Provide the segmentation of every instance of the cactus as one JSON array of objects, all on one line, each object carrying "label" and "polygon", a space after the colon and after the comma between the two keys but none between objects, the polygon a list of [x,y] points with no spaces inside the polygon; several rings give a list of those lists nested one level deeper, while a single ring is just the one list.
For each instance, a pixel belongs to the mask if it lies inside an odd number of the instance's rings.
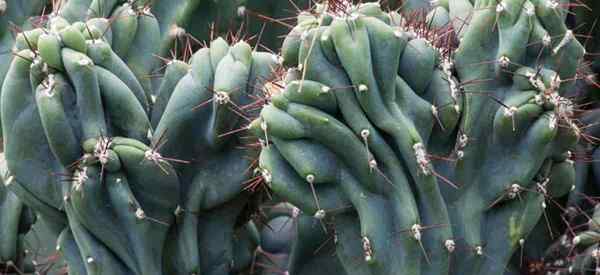
[{"label": "cactus", "polygon": [[[182,188],[182,211],[177,219],[176,240],[171,248],[174,254],[172,266],[175,270],[171,274],[230,274],[247,265],[234,258],[236,229],[248,219],[250,193],[243,190],[260,190],[255,178],[248,181],[248,173],[252,173],[253,157],[256,153],[251,141],[240,132],[246,129],[250,118],[257,115],[257,109],[264,81],[270,79],[277,65],[277,55],[254,51],[246,42],[239,42],[230,46],[224,39],[216,39],[210,43],[210,47],[201,49],[192,56],[188,71],[180,61],[171,61],[166,70],[165,78],[156,102],[156,106],[165,106],[161,114],[153,113],[153,122],[156,126],[153,139],[167,141],[161,148],[161,153],[172,158],[192,161],[188,164],[177,164],[175,168],[180,176]],[[241,257],[249,264],[252,257]],[[239,150],[249,146],[249,150]]]},{"label": "cactus", "polygon": [[[253,151],[236,148],[252,142],[231,130],[240,128],[257,112],[251,110],[265,80],[274,72],[278,60],[274,54],[253,51],[244,41],[231,45],[219,38],[192,56],[189,64],[174,60],[169,63],[156,100],[157,109],[152,110],[147,87],[141,85],[140,71],[149,69],[133,61],[154,58],[149,47],[156,46],[157,32],[140,29],[142,22],[149,20],[149,29],[158,30],[158,24],[147,8],[134,9],[124,4],[112,10],[91,10],[100,15],[84,23],[68,16],[71,5],[62,6],[49,19],[47,25],[21,34],[17,39],[15,56],[3,85],[1,107],[8,172],[8,188],[40,215],[58,237],[57,249],[67,261],[71,274],[224,274],[242,271],[250,265],[254,248],[259,243],[255,228],[248,220],[252,211],[252,192],[244,192],[243,183],[250,178]],[[115,13],[129,15],[135,18],[115,17]],[[91,1],[90,8],[103,1]],[[68,1],[73,5],[86,2]],[[137,29],[127,28],[137,23]],[[112,20],[102,18],[108,14]]]},{"label": "cactus", "polygon": [[[102,36],[111,45],[113,50],[127,65],[137,78],[149,98],[152,91],[151,76],[159,65],[159,61],[154,55],[158,54],[159,50],[161,34],[158,20],[151,10],[150,1],[144,0],[129,1],[117,0],[70,0],[68,1],[60,1],[55,5],[53,14],[71,23],[76,23],[77,28],[85,28],[84,35],[98,37]],[[77,23],[75,22],[84,22],[87,20],[86,24]]]},{"label": "cactus", "polygon": [[395,12],[384,13],[377,4],[352,5],[344,1],[327,1],[312,14],[302,13],[298,18],[298,24],[286,38],[282,51],[285,66],[292,67],[280,93],[275,94],[250,127],[264,144],[260,157],[260,170],[264,179],[275,193],[326,224],[334,224],[328,232],[337,239],[336,254],[348,274],[499,274],[505,271],[510,258],[557,197],[566,194],[574,183],[574,168],[568,156],[578,139],[580,129],[573,119],[573,104],[562,96],[571,86],[584,49],[564,24],[565,12],[553,1],[506,0],[502,1],[477,0],[467,5],[449,6],[449,14],[473,14],[465,29],[454,28],[461,42],[457,50],[452,47],[453,38],[425,23],[405,20]]}]

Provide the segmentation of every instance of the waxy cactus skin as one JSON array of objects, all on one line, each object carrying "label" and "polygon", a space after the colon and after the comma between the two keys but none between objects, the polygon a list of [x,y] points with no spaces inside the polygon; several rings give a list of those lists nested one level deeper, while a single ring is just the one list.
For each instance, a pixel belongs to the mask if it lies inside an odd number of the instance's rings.
[{"label": "waxy cactus skin", "polygon": [[[155,101],[141,79],[137,55],[155,59],[151,49],[134,48],[138,36],[153,34],[139,29],[142,20],[153,20],[146,10],[124,6],[138,22],[138,31],[126,30],[127,26],[95,17],[85,22],[72,22],[54,14],[45,25],[20,36],[30,42],[15,44],[16,53],[2,88],[1,108],[9,183],[8,189],[36,211],[49,225],[58,238],[56,249],[65,259],[72,274],[228,274],[249,268],[258,238],[249,219],[254,208],[249,202],[256,201],[253,194],[244,190],[244,183],[253,176],[251,166],[256,150],[243,150],[238,147],[251,147],[252,140],[243,138],[243,134],[231,131],[247,125],[255,111],[242,109],[251,107],[262,89],[261,84],[269,79],[278,65],[277,56],[254,50],[243,41],[230,44],[220,37],[192,56],[189,62],[171,60]],[[123,52],[122,42],[135,33],[128,53]],[[149,39],[141,38],[139,45],[149,46]]]},{"label": "waxy cactus skin", "polygon": [[465,5],[465,11],[449,9],[451,14],[472,12],[471,20],[456,36],[411,19],[406,19],[394,12],[386,13],[375,3],[341,6],[338,1],[320,6],[314,16],[303,14],[285,41],[282,53],[285,65],[292,68],[283,88],[262,111],[251,127],[264,144],[260,159],[261,172],[275,193],[327,224],[334,224],[328,233],[337,239],[336,254],[348,274],[501,274],[510,258],[551,203],[551,198],[564,195],[574,185],[574,166],[567,157],[578,139],[579,127],[573,119],[573,104],[562,95],[574,84],[572,80],[584,49],[563,23],[564,12],[542,1],[482,1]]}]

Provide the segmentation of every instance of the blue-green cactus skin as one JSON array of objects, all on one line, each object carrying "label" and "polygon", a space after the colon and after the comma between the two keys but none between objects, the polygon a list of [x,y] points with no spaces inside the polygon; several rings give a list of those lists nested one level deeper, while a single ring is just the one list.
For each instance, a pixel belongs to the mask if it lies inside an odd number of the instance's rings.
[{"label": "blue-green cactus skin", "polygon": [[469,23],[456,35],[460,42],[457,49],[438,38],[445,33],[405,19],[395,12],[386,13],[375,3],[367,3],[339,11],[326,5],[318,8],[315,15],[302,14],[297,25],[287,37],[282,50],[284,64],[297,72],[287,79],[282,91],[274,96],[251,127],[264,144],[260,159],[261,171],[274,192],[307,213],[334,225],[333,235],[338,239],[336,253],[347,274],[499,274],[504,272],[511,257],[551,203],[551,198],[565,195],[574,183],[574,167],[567,156],[577,142],[580,129],[573,119],[573,104],[562,95],[573,86],[573,77],[584,53],[583,48],[564,24],[565,13],[547,1],[449,1],[449,18],[471,13]]}]

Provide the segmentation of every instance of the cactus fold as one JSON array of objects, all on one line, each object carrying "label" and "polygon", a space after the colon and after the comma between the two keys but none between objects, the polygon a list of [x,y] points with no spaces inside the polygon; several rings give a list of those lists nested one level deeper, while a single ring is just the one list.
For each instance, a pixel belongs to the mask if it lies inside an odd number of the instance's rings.
[{"label": "cactus fold", "polygon": [[236,236],[243,235],[240,231],[248,218],[250,193],[242,191],[253,171],[252,156],[256,154],[255,149],[241,150],[253,141],[245,137],[242,132],[249,123],[249,119],[257,114],[255,102],[262,93],[262,83],[271,78],[278,62],[277,55],[254,51],[245,41],[230,45],[222,38],[211,41],[210,47],[200,49],[190,58],[189,70],[177,60],[168,65],[163,85],[155,105],[165,107],[160,112],[153,114],[156,126],[153,136],[156,142],[166,141],[160,150],[166,156],[191,162],[187,164],[178,163],[175,167],[180,177],[182,187],[180,208],[174,233],[176,237],[170,248],[176,256],[171,259],[172,274],[228,274],[239,271],[240,260],[248,261],[251,257],[236,258]]},{"label": "cactus fold", "polygon": [[[270,78],[278,64],[277,55],[254,51],[245,41],[231,45],[221,38],[192,56],[189,64],[178,61],[170,62],[156,100],[157,109],[153,111],[148,89],[140,75],[149,68],[144,62],[155,58],[150,47],[158,46],[158,23],[146,8],[134,9],[125,4],[112,11],[94,10],[100,0],[88,4],[100,17],[83,22],[68,21],[77,19],[51,16],[47,24],[31,31],[24,43],[16,43],[17,58],[13,60],[2,88],[1,108],[10,190],[42,216],[58,239],[57,249],[66,260],[70,270],[76,274],[224,274],[243,271],[249,266],[259,237],[249,218],[253,208],[251,192],[243,192],[244,184],[251,176],[254,151],[237,148],[251,142],[235,132],[225,133],[242,127],[257,114],[253,105],[262,89],[262,83]],[[119,17],[111,24],[103,17],[119,11],[134,18]],[[138,28],[130,29],[131,23],[136,23]],[[201,102],[212,98],[204,107]]]},{"label": "cactus fold", "polygon": [[563,22],[565,13],[544,1],[495,1],[479,0],[462,7],[449,6],[449,14],[473,14],[467,25],[458,35],[461,44],[455,50],[452,45],[455,38],[426,24],[405,20],[395,12],[383,12],[377,3],[367,3],[340,10],[335,5],[319,7],[316,15],[300,14],[297,25],[286,38],[282,51],[284,62],[292,70],[281,92],[275,94],[251,127],[264,144],[260,157],[260,168],[264,179],[275,193],[326,224],[334,224],[328,233],[337,239],[336,254],[347,274],[496,274],[503,273],[511,256],[551,204],[551,198],[566,194],[574,182],[574,166],[566,156],[578,140],[579,129],[572,118],[573,104],[562,95],[574,85],[572,80],[584,50]]}]

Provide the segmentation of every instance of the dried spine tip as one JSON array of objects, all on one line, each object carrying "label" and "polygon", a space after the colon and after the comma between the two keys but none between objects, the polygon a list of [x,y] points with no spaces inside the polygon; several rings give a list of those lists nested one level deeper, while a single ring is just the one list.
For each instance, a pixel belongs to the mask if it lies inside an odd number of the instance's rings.
[{"label": "dried spine tip", "polygon": [[463,158],[464,158],[464,151],[462,150],[457,150],[456,153],[457,160],[458,158],[459,160]]},{"label": "dried spine tip", "polygon": [[510,199],[514,199],[522,190],[521,186],[517,184],[512,184],[509,189],[508,192],[507,197]]},{"label": "dried spine tip", "polygon": [[217,104],[222,105],[226,104],[230,101],[230,97],[229,96],[226,92],[222,91],[217,91],[214,96],[214,99]]},{"label": "dried spine tip", "polygon": [[183,208],[179,205],[178,205],[174,212],[175,216],[179,216],[184,212]]},{"label": "dried spine tip", "polygon": [[542,39],[542,44],[545,46],[549,46],[551,44],[552,40],[551,36],[547,33],[546,33]]},{"label": "dried spine tip", "polygon": [[525,5],[524,10],[525,8],[525,13],[529,16],[534,16],[535,14],[535,8],[531,5]]},{"label": "dried spine tip", "polygon": [[102,138],[99,138],[96,144],[93,152],[95,157],[99,160],[102,165],[106,165],[108,163],[109,159],[109,155],[108,150],[111,146],[112,145],[112,141],[108,138],[100,137]]},{"label": "dried spine tip", "polygon": [[377,166],[378,165],[376,160],[375,159],[371,159],[370,161],[369,159],[369,167],[372,169],[376,168]]},{"label": "dried spine tip", "polygon": [[86,58],[82,58],[84,59],[80,59],[78,62],[79,65],[83,66],[87,66],[92,65],[92,64],[91,60],[90,60]]},{"label": "dried spine tip", "polygon": [[559,2],[556,0],[548,0],[546,3],[547,6],[552,9],[555,9],[559,7]]},{"label": "dried spine tip", "polygon": [[459,140],[458,147],[462,149],[463,148],[465,148],[468,143],[469,139],[467,135],[466,134],[462,134],[459,136]]},{"label": "dried spine tip", "polygon": [[314,217],[319,220],[321,220],[325,218],[326,214],[325,210],[321,209],[319,209],[319,210],[315,212]]},{"label": "dried spine tip", "polygon": [[509,58],[505,56],[501,56],[498,60],[498,64],[499,63],[501,67],[505,68],[509,66],[511,61],[510,60]]},{"label": "dried spine tip", "polygon": [[431,108],[432,113],[434,116],[438,116],[439,112],[436,106],[434,105],[432,105]]},{"label": "dried spine tip", "polygon": [[367,262],[371,262],[373,259],[373,252],[371,244],[369,239],[367,236],[363,236],[362,240],[362,244],[365,260]]},{"label": "dried spine tip", "polygon": [[45,80],[43,81],[45,86],[45,87],[42,91],[42,95],[47,97],[51,97],[54,95],[53,91],[56,83],[55,82],[55,78],[54,74],[49,74]]},{"label": "dried spine tip", "polygon": [[428,175],[430,175],[431,171],[429,166],[430,162],[428,158],[423,144],[421,143],[417,143],[413,145],[413,149],[415,154],[416,161],[423,174]]},{"label": "dried spine tip", "polygon": [[415,240],[420,241],[422,236],[421,230],[422,232],[422,226],[418,224],[414,224],[411,228],[411,232]]},{"label": "dried spine tip", "polygon": [[276,64],[281,65],[284,63],[284,58],[282,56],[276,55],[275,54],[273,55],[276,60],[275,59]]},{"label": "dried spine tip", "polygon": [[551,129],[555,129],[557,125],[558,121],[556,115],[552,114],[550,114],[549,123],[549,128]]},{"label": "dried spine tip", "polygon": [[144,211],[140,208],[137,208],[135,212],[135,214],[136,218],[141,220],[144,219],[145,219],[146,215]]},{"label": "dried spine tip", "polygon": [[370,131],[368,129],[365,129],[361,130],[360,134],[361,136],[364,140],[368,139],[369,135],[370,137]]},{"label": "dried spine tip", "polygon": [[496,6],[496,11],[497,13],[501,13],[506,10],[506,7],[504,3],[503,2],[499,2]]},{"label": "dried spine tip", "polygon": [[365,92],[369,90],[367,89],[369,89],[367,85],[363,84],[360,84],[358,87],[358,91],[361,92]]},{"label": "dried spine tip", "polygon": [[87,171],[87,167],[83,167],[81,170],[77,170],[74,174],[74,178],[73,180],[75,185],[75,189],[76,191],[80,191],[83,184],[88,180]]},{"label": "dried spine tip", "polygon": [[455,248],[456,248],[456,244],[454,240],[450,239],[449,239],[444,242],[444,245],[447,251],[451,253],[454,252]]},{"label": "dried spine tip", "polygon": [[593,258],[600,259],[600,248],[594,248],[591,253],[591,255]]},{"label": "dried spine tip", "polygon": [[518,110],[515,106],[504,107],[504,115],[507,117],[513,117]]},{"label": "dried spine tip", "polygon": [[162,158],[162,156],[156,151],[152,149],[145,151],[144,155],[146,159],[151,161],[156,162],[160,161]]},{"label": "dried spine tip", "polygon": [[552,52],[554,55],[556,54],[566,45],[572,40],[574,39],[574,35],[572,30],[567,30],[565,33],[563,38],[559,43],[552,51]]},{"label": "dried spine tip", "polygon": [[238,17],[243,17],[246,13],[246,7],[244,5],[237,7],[237,13]]},{"label": "dried spine tip", "polygon": [[12,184],[14,180],[14,175],[13,177],[12,175],[8,177],[6,181],[4,181],[4,185],[7,186],[11,185]]},{"label": "dried spine tip", "polygon": [[294,206],[293,205],[292,212],[292,218],[297,218],[300,214],[301,213],[300,209]]},{"label": "dried spine tip", "polygon": [[269,184],[272,182],[272,176],[271,172],[266,169],[261,169],[261,175],[266,183]]}]

